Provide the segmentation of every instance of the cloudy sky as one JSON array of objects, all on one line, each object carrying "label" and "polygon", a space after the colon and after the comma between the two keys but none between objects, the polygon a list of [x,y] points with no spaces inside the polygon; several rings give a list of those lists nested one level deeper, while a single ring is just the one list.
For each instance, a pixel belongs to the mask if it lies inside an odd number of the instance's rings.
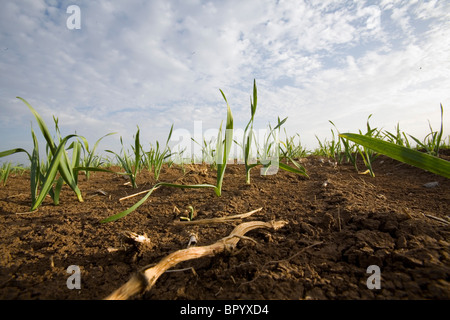
[{"label": "cloudy sky", "polygon": [[[371,126],[393,131],[397,122],[404,131],[421,138],[429,132],[429,121],[436,130],[440,124],[440,102],[444,107],[444,126],[449,127],[450,83],[450,1],[381,0],[377,1],[293,1],[257,0],[215,1],[186,0],[182,1],[114,1],[2,0],[0,15],[0,151],[17,147],[32,149],[30,130],[32,120],[34,130],[39,131],[30,110],[16,96],[24,97],[43,117],[53,129],[52,116],[58,117],[63,134],[76,133],[85,136],[92,144],[100,137],[110,132],[118,133],[103,140],[98,148],[119,150],[120,136],[129,144],[139,125],[144,148],[157,140],[164,142],[173,123],[175,132],[194,132],[200,122],[202,132],[219,127],[221,121],[226,119],[226,106],[219,89],[225,93],[234,115],[236,128],[244,128],[250,116],[250,98],[254,78],[258,88],[258,104],[255,127],[262,129],[277,122],[277,117],[288,117],[285,127],[290,136],[299,134],[303,145],[309,149],[317,147],[316,134],[320,139],[331,138],[331,119],[342,132],[364,130],[367,118],[372,113]],[[76,11],[68,10],[72,4],[80,8],[80,20],[76,19]]]}]

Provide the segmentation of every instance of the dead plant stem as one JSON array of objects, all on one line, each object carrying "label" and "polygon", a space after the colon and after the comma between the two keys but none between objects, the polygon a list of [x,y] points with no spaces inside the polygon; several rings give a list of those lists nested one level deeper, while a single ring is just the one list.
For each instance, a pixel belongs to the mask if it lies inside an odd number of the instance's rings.
[{"label": "dead plant stem", "polygon": [[262,207],[243,214],[241,214],[216,218],[205,219],[188,221],[174,221],[175,226],[176,225],[187,225],[204,224],[219,223],[223,223],[237,220],[246,218],[257,212],[261,211]]}]

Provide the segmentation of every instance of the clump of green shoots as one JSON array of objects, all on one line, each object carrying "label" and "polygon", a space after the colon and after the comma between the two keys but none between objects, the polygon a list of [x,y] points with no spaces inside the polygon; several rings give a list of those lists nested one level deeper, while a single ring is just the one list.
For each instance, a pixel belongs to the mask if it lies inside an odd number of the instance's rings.
[{"label": "clump of green shoots", "polygon": [[[84,201],[80,190],[78,186],[78,175],[79,171],[109,171],[104,169],[92,167],[80,167],[80,158],[81,144],[78,140],[74,141],[66,150],[66,145],[69,140],[73,138],[80,138],[80,136],[73,134],[62,137],[60,132],[57,118],[53,117],[57,135],[57,140],[53,139],[47,126],[42,118],[36,110],[23,98],[16,97],[25,103],[36,119],[46,143],[46,151],[47,157],[45,162],[40,159],[38,139],[32,127],[31,134],[33,142],[33,149],[31,153],[21,148],[17,148],[0,152],[0,158],[17,153],[23,152],[26,153],[30,161],[30,182],[31,204],[31,211],[36,210],[42,203],[47,195],[50,195],[55,205],[59,205],[59,197],[62,186],[65,183],[73,190],[80,202]],[[69,161],[68,152],[72,148],[72,160]]]},{"label": "clump of green shoots", "polygon": [[435,156],[439,156],[439,151],[442,143],[443,127],[443,108],[442,104],[440,104],[441,114],[441,123],[440,130],[438,131],[434,131],[431,125],[431,123],[429,123],[430,133],[424,138],[423,142],[422,142],[416,138],[410,135],[411,138],[417,143],[417,147],[418,149],[422,148],[423,149],[429,154]]},{"label": "clump of green shoots", "polygon": [[83,144],[79,145],[82,147],[83,151],[83,155],[84,155],[82,159],[80,157],[80,166],[86,168],[91,168],[91,170],[85,170],[86,179],[89,180],[90,176],[90,172],[93,171],[92,168],[99,168],[102,164],[102,162],[101,157],[96,154],[96,150],[100,141],[106,137],[117,133],[108,133],[97,140],[94,145],[92,149],[89,148],[89,144],[86,138],[80,136],[81,141],[82,139]]},{"label": "clump of green shoots", "polygon": [[[333,130],[332,131],[331,129],[332,137],[331,141],[327,141],[326,138],[322,143],[316,134],[316,138],[319,144],[319,148],[316,152],[317,154],[325,157],[331,159],[333,159],[340,163],[342,160],[341,156],[342,152],[342,146],[339,139],[336,139],[336,136]],[[331,121],[330,122],[334,125]]]},{"label": "clump of green shoots", "polygon": [[[302,147],[300,139],[300,135],[298,133],[294,136],[288,137],[286,130],[287,129],[284,129],[285,135],[285,141],[280,141],[280,143],[284,146],[284,150],[280,145],[280,150],[282,154],[281,158],[288,159],[297,159],[302,158],[307,156],[307,150]],[[298,143],[294,142],[297,137],[298,139]]]},{"label": "clump of green shoots", "polygon": [[11,162],[3,163],[0,169],[0,180],[3,186],[5,186],[8,178],[11,172],[12,168],[12,164]]},{"label": "clump of green shoots", "polygon": [[[362,149],[358,146],[357,145],[357,150],[359,154],[360,154],[367,169],[366,173],[367,172],[373,177],[375,177],[375,173],[374,173],[372,165],[374,161],[374,160],[380,155],[373,150],[363,145],[362,144]],[[367,131],[365,135],[365,136],[375,138],[379,138],[380,136],[380,130],[377,130],[377,128],[371,128],[370,123],[369,125],[369,120],[372,115],[369,115],[367,122]],[[362,134],[360,129],[359,131],[361,135]]]},{"label": "clump of green shoots", "polygon": [[[375,175],[372,165],[375,160],[379,155],[371,149],[364,146],[360,146],[356,144],[350,144],[348,140],[344,136],[340,134],[335,125],[332,121],[328,121],[337,129],[337,136],[332,129],[332,140],[329,142],[326,141],[323,143],[316,137],[319,142],[320,148],[318,153],[334,160],[340,164],[344,159],[348,162],[351,162],[358,172],[357,161],[357,156],[360,155],[367,169],[364,173],[369,173],[373,178]],[[380,137],[381,131],[376,128],[371,128],[369,121],[372,115],[369,115],[367,122],[367,131],[364,136],[373,137]],[[359,132],[362,135],[361,129]]]},{"label": "clump of green shoots", "polygon": [[[57,143],[54,141],[45,123],[41,117],[31,105],[24,99],[17,97],[26,104],[35,117],[43,135],[47,143],[48,155],[48,165],[45,172],[41,171],[41,166],[40,162],[38,141],[33,129],[31,130],[34,147],[31,154],[21,148],[14,149],[0,152],[0,157],[2,157],[21,152],[25,152],[28,156],[31,163],[31,167],[30,171],[31,179],[30,185],[31,191],[31,211],[35,210],[41,205],[47,194],[50,194],[55,204],[59,204],[59,193],[64,182],[74,191],[79,201],[84,202],[81,193],[78,187],[76,178],[77,172],[68,158],[65,148],[67,141],[72,138],[76,137],[76,135],[69,135],[63,138],[59,137]],[[57,182],[53,190],[55,179],[58,173],[60,177]],[[57,121],[54,117],[56,126],[57,128]]]},{"label": "clump of green shoots", "polygon": [[141,151],[142,151],[139,137],[140,131],[139,126],[136,133],[135,138],[135,144],[133,148],[134,158],[132,159],[128,154],[124,147],[122,138],[121,136],[120,140],[122,147],[122,151],[123,157],[113,151],[109,150],[104,151],[114,154],[121,165],[121,166],[125,171],[126,175],[128,175],[130,179],[133,188],[137,188],[136,177],[141,168]]},{"label": "clump of green shoots", "polygon": [[398,122],[395,128],[396,129],[395,133],[390,132],[386,130],[384,132],[385,136],[383,137],[385,138],[387,142],[393,143],[397,145],[404,146],[408,148],[412,148],[405,132],[401,132],[399,124]]},{"label": "clump of green shoots", "polygon": [[299,163],[291,157],[285,154],[284,158],[289,162],[293,163],[295,167],[290,166],[280,161],[280,151],[283,152],[281,145],[280,147],[279,135],[282,125],[287,121],[287,117],[282,120],[278,117],[278,123],[273,129],[269,123],[269,128],[268,133],[265,137],[262,147],[258,146],[258,156],[259,154],[258,164],[263,165],[260,171],[261,175],[275,174],[280,169],[289,172],[295,173],[309,178],[305,168]]},{"label": "clump of green shoots", "polygon": [[340,164],[344,161],[352,163],[356,170],[358,170],[356,161],[358,153],[356,144],[350,144],[350,141],[339,136],[339,131],[336,126],[333,122],[329,120],[330,123],[336,128],[337,132],[336,136],[332,130],[333,136],[333,141],[335,138],[337,136],[339,140],[332,145],[336,145],[334,156],[335,160]]},{"label": "clump of green shoots", "polygon": [[[201,151],[202,154],[201,159],[201,163],[205,163],[210,165],[211,170],[217,170],[216,155],[216,149],[213,147],[215,140],[216,142],[215,138],[210,138],[212,139],[208,142],[205,137],[203,140],[203,145],[198,142],[193,138],[191,138],[191,140],[202,148]],[[195,162],[195,159],[192,160]]]},{"label": "clump of green shoots", "polygon": [[261,175],[267,175],[269,169],[272,169],[271,173],[274,171],[278,170],[280,162],[279,161],[280,157],[279,138],[279,133],[281,126],[287,121],[287,117],[282,120],[278,116],[278,122],[276,126],[272,129],[270,123],[268,133],[265,137],[263,142],[263,146],[258,148],[259,163],[263,165],[261,169]]},{"label": "clump of green shoots", "polygon": [[0,168],[0,181],[4,187],[5,186],[6,186],[7,181],[11,174],[18,174],[23,175],[23,174],[27,169],[25,168],[21,165],[20,164],[13,166],[11,162],[4,162]]},{"label": "clump of green shoots", "polygon": [[164,149],[160,149],[159,141],[156,141],[156,148],[151,148],[149,152],[145,152],[145,156],[143,160],[144,160],[149,170],[153,170],[154,176],[156,181],[158,182],[161,169],[163,164],[166,160],[172,156],[172,153],[168,145],[173,131],[173,126],[172,124]]}]

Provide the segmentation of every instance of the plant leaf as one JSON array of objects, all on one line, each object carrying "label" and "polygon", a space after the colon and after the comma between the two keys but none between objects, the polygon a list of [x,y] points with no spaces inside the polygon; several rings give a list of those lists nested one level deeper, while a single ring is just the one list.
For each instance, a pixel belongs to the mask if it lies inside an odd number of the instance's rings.
[{"label": "plant leaf", "polygon": [[428,171],[445,177],[450,179],[450,162],[437,157],[401,146],[375,138],[368,137],[364,135],[349,133],[343,133],[345,134],[340,134],[340,136],[382,154],[399,161]]}]

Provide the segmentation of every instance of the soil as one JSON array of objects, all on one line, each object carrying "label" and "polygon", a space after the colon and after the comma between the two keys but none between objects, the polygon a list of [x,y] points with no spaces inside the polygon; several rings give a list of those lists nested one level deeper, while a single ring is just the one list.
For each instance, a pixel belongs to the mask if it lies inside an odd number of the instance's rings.
[{"label": "soil", "polygon": [[[30,212],[29,174],[10,176],[5,187],[0,185],[0,299],[46,299],[85,300],[102,299],[127,282],[133,274],[145,266],[154,264],[171,253],[186,247],[191,234],[196,234],[197,246],[209,245],[227,236],[239,222],[285,220],[287,225],[276,231],[257,229],[245,234],[256,242],[241,239],[235,250],[180,263],[175,268],[178,272],[165,272],[150,290],[132,298],[139,300],[221,300],[225,299],[280,300],[315,299],[323,300],[376,299],[450,299],[450,293],[450,180],[381,156],[374,163],[375,178],[358,173],[351,164],[337,164],[325,158],[310,156],[301,160],[310,178],[280,170],[276,175],[261,176],[258,167],[252,169],[251,184],[245,184],[245,168],[240,164],[227,165],[221,197],[216,196],[212,189],[183,189],[163,187],[155,191],[141,207],[120,220],[102,224],[101,220],[128,208],[137,202],[141,196],[119,201],[123,197],[149,188],[156,183],[153,174],[144,170],[138,176],[138,189],[132,189],[120,175],[96,172],[88,179],[82,174],[78,181],[85,201],[80,204],[68,186],[63,187],[60,205],[54,206],[49,197],[36,212]],[[216,174],[208,165],[186,165],[186,172],[176,165],[163,169],[159,180],[186,184],[201,183],[215,184]],[[180,226],[173,223],[186,215],[189,205],[195,209],[195,220],[235,215],[263,208],[250,217],[234,223]],[[72,264],[80,267],[81,289],[69,289],[67,285],[70,275],[67,270]],[[150,242],[145,245],[131,244],[123,234],[129,231],[148,236]],[[373,265],[378,266],[380,273],[380,289],[367,287],[373,274],[367,268]],[[437,186],[425,187],[428,182],[438,182]],[[441,156],[450,161],[450,152]]]}]

